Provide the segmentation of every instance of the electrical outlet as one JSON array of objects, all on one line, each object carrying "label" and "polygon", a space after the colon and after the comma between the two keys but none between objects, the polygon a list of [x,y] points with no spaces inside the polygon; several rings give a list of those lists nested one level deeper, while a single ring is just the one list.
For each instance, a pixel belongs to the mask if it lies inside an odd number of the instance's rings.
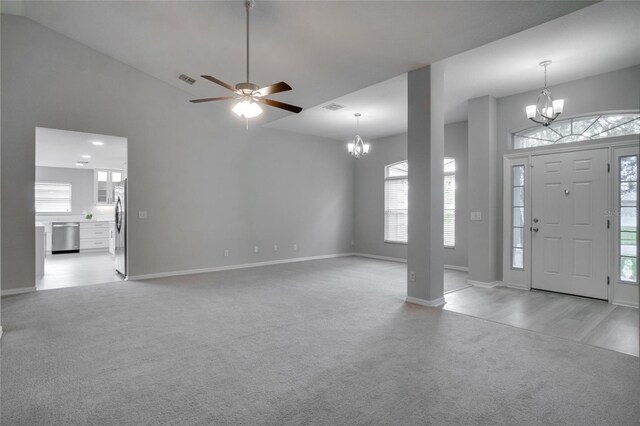
[{"label": "electrical outlet", "polygon": [[224,250],[224,256],[227,257],[229,256],[229,250]]},{"label": "electrical outlet", "polygon": [[355,241],[353,240],[351,240],[351,246],[354,246],[355,245]]},{"label": "electrical outlet", "polygon": [[475,221],[481,221],[482,219],[482,213],[480,212],[471,212],[470,215],[470,220]]},{"label": "electrical outlet", "polygon": [[259,252],[259,248],[258,246],[254,246],[254,253],[258,253]]},{"label": "electrical outlet", "polygon": [[139,219],[147,219],[148,215],[147,216],[147,211],[139,211]]},{"label": "electrical outlet", "polygon": [[298,248],[297,244],[293,244],[293,251],[297,251],[298,249]]},{"label": "electrical outlet", "polygon": [[278,251],[278,245],[274,245],[274,251]]},{"label": "electrical outlet", "polygon": [[409,274],[409,281],[415,281],[416,279],[416,275],[414,271],[410,271]]}]

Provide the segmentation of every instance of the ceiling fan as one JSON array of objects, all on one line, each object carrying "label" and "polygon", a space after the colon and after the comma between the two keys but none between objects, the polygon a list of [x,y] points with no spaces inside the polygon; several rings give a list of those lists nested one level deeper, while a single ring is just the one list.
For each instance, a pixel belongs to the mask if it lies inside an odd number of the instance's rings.
[{"label": "ceiling fan", "polygon": [[266,96],[277,93],[293,90],[287,83],[283,82],[276,83],[262,88],[255,84],[250,82],[249,65],[249,35],[250,9],[255,4],[253,0],[245,0],[246,16],[246,82],[236,84],[234,87],[214,77],[207,75],[200,76],[233,92],[234,96],[217,97],[191,100],[192,103],[201,103],[205,102],[236,99],[240,101],[233,107],[232,111],[242,118],[249,119],[257,116],[262,113],[262,108],[257,104],[259,103],[286,110],[295,113],[301,112],[303,108],[266,98]]}]

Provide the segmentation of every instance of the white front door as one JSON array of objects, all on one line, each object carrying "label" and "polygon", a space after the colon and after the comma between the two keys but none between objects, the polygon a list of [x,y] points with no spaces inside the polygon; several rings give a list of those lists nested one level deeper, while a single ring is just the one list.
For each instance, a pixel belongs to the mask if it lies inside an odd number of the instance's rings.
[{"label": "white front door", "polygon": [[601,299],[608,299],[607,285],[608,233],[607,211],[608,205],[608,152],[605,148],[573,152],[541,155],[533,157],[532,182],[532,288],[540,289]]}]

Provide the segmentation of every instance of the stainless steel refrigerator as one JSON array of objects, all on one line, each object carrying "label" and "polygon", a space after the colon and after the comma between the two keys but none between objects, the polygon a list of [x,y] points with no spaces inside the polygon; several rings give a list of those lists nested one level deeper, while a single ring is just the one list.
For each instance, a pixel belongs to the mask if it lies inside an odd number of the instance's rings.
[{"label": "stainless steel refrigerator", "polygon": [[126,206],[127,194],[127,179],[124,179],[122,182],[114,183],[114,198],[116,202],[115,207],[115,263],[116,271],[126,277],[127,275],[127,210]]}]

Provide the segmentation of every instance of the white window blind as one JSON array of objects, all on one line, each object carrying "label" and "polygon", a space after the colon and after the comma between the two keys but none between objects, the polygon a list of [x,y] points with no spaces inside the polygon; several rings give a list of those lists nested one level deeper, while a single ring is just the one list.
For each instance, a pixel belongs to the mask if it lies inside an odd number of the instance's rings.
[{"label": "white window blind", "polygon": [[71,213],[72,185],[68,183],[36,182],[35,185],[35,207],[36,213]]},{"label": "white window blind", "polygon": [[455,159],[451,158],[444,158],[444,227],[444,247],[455,247],[455,192],[456,188],[455,179],[455,172],[456,168]]},{"label": "white window blind", "polygon": [[384,241],[391,242],[406,243],[408,230],[408,165],[406,161],[404,162],[396,163],[385,167],[385,176],[384,191],[385,195],[384,206]]}]

